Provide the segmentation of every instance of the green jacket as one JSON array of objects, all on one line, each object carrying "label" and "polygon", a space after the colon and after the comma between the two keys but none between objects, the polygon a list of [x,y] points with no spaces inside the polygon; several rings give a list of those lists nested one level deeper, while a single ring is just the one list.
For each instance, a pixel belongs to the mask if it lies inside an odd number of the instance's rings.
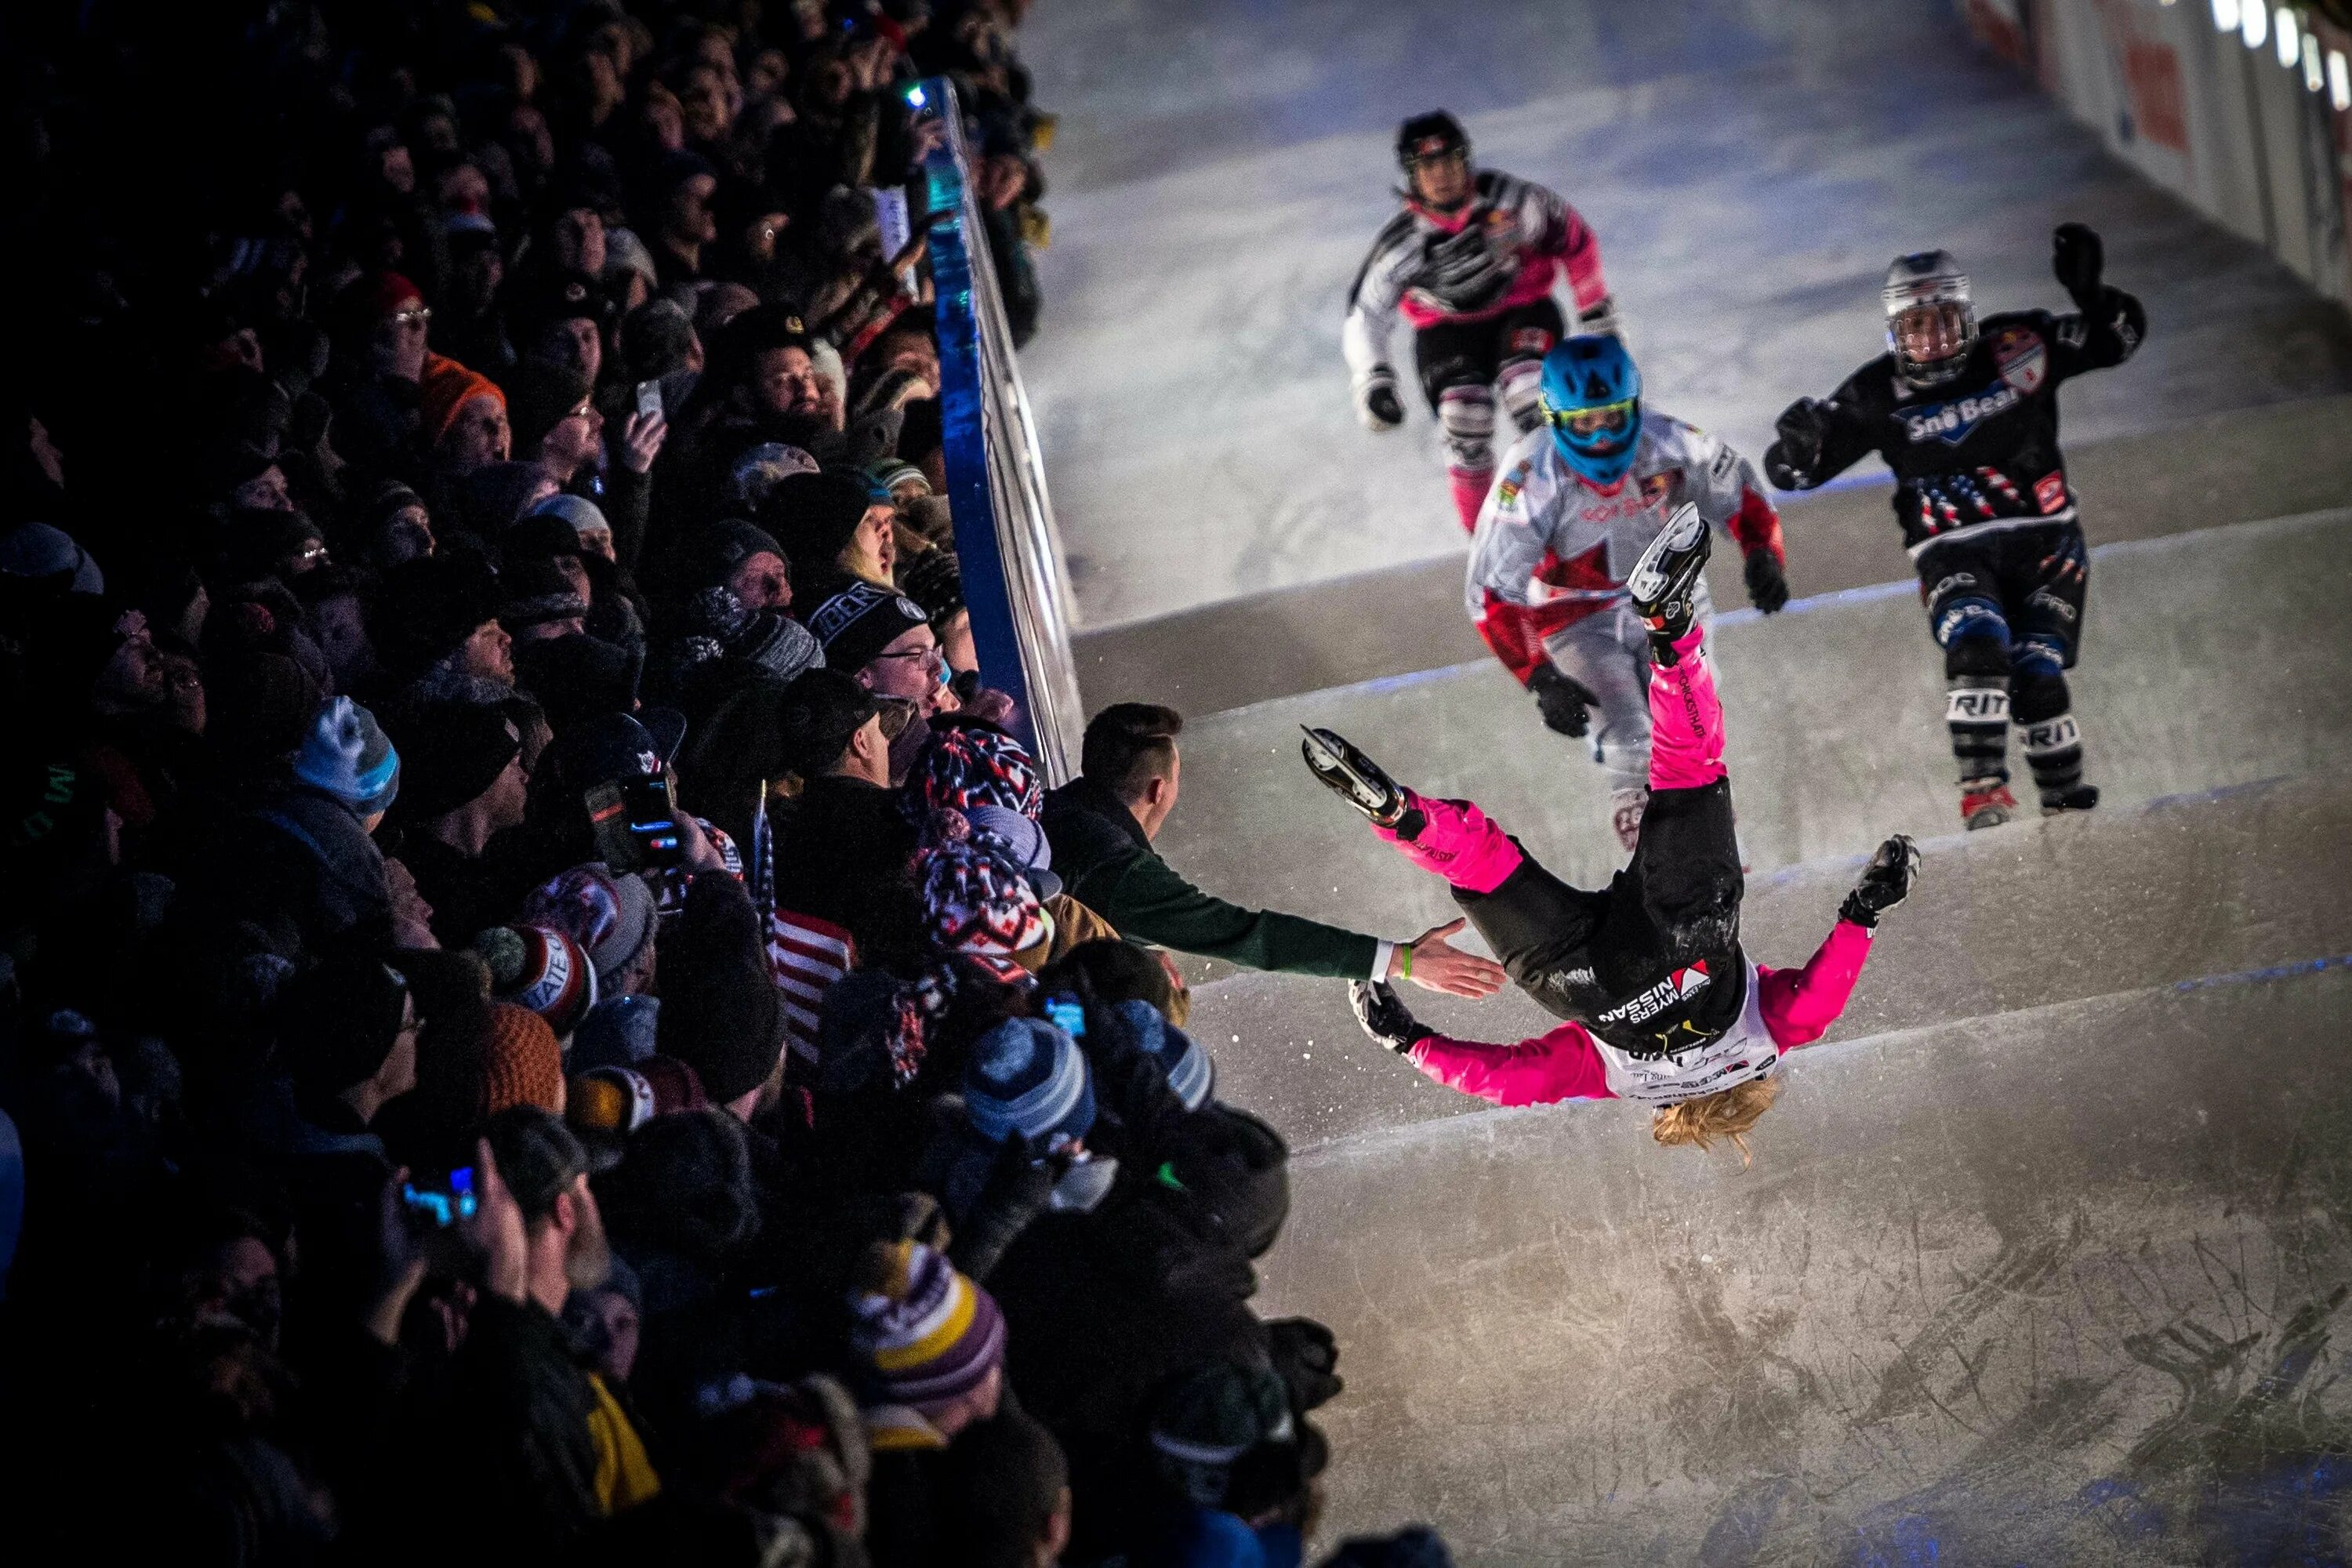
[{"label": "green jacket", "polygon": [[1042,820],[1052,848],[1053,866],[1072,896],[1106,918],[1124,937],[1259,970],[1347,979],[1368,979],[1387,950],[1379,939],[1295,915],[1244,909],[1193,887],[1161,859],[1124,803],[1101,785],[1083,777],[1049,794]]}]

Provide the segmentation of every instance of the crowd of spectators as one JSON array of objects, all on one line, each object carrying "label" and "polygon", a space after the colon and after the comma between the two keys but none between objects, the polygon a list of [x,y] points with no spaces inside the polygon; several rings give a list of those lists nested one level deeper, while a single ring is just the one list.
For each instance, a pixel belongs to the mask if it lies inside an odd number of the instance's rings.
[{"label": "crowd of spectators", "polygon": [[[1024,1],[277,0],[179,7],[18,7],[5,21],[12,240],[19,272],[0,520],[0,1404],[16,1443],[5,1490],[10,1560],[208,1563],[1276,1564],[1302,1560],[1327,1450],[1309,1414],[1339,1389],[1328,1331],[1254,1310],[1255,1268],[1286,1217],[1286,1146],[1273,1127],[1221,1100],[1178,973],[1112,910],[1197,950],[1338,974],[1388,968],[1398,944],[1231,910],[1183,885],[1149,849],[1175,795],[1173,714],[1115,711],[1058,817],[1098,910],[1057,878],[1044,785],[1009,698],[980,683],[948,509],[922,167],[941,129],[905,89],[933,74],[954,80],[1014,337],[1033,331],[1045,142],[1013,42]],[[1335,1563],[1443,1563],[1433,1537],[1346,1544]]]}]

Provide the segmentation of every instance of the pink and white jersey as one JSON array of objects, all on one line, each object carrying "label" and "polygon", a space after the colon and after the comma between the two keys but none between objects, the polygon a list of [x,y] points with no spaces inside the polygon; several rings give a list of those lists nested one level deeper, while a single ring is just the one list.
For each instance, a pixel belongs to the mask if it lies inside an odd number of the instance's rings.
[{"label": "pink and white jersey", "polygon": [[1524,683],[1541,660],[1544,637],[1624,597],[1623,578],[1677,508],[1690,501],[1707,523],[1726,531],[1744,552],[1761,547],[1780,552],[1780,527],[1755,467],[1742,455],[1706,432],[1654,409],[1644,409],[1633,463],[1622,479],[1604,492],[1570,468],[1548,429],[1538,427],[1512,447],[1479,514],[1465,576],[1465,607],[1492,648]]},{"label": "pink and white jersey", "polygon": [[[1715,1039],[1664,1058],[1635,1058],[1595,1034],[1589,1037],[1601,1060],[1608,1089],[1614,1097],[1654,1107],[1671,1105],[1768,1076],[1777,1068],[1783,1049],[1769,1030],[1762,1009],[1763,988],[1754,963],[1744,959],[1746,996],[1738,1022]],[[1712,983],[1704,973],[1694,977],[1690,971],[1678,971],[1660,984],[1679,987]]]},{"label": "pink and white jersey", "polygon": [[1440,217],[1410,200],[1380,233],[1350,291],[1341,342],[1351,373],[1359,378],[1388,361],[1388,339],[1397,315],[1417,329],[1435,323],[1479,320],[1545,298],[1564,273],[1580,315],[1606,296],[1597,239],[1582,217],[1558,195],[1543,187],[1492,169],[1476,172],[1473,200],[1460,212]]}]

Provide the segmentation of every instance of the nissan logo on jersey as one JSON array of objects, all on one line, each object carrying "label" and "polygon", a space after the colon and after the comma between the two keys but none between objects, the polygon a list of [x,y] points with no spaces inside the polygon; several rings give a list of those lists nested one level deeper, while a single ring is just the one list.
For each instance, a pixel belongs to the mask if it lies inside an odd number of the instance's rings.
[{"label": "nissan logo on jersey", "polygon": [[1678,1004],[1711,984],[1705,960],[1682,968],[1621,1005],[1599,1015],[1598,1022],[1606,1025],[1623,1023],[1638,1024]]}]

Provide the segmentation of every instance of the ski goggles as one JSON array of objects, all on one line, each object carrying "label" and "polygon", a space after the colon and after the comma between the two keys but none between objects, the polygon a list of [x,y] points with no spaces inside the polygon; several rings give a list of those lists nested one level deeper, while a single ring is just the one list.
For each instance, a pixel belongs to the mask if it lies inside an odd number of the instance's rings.
[{"label": "ski goggles", "polygon": [[1570,409],[1556,409],[1547,406],[1541,410],[1545,421],[1552,427],[1580,437],[1621,433],[1630,426],[1638,399],[1629,398],[1616,403]]}]

